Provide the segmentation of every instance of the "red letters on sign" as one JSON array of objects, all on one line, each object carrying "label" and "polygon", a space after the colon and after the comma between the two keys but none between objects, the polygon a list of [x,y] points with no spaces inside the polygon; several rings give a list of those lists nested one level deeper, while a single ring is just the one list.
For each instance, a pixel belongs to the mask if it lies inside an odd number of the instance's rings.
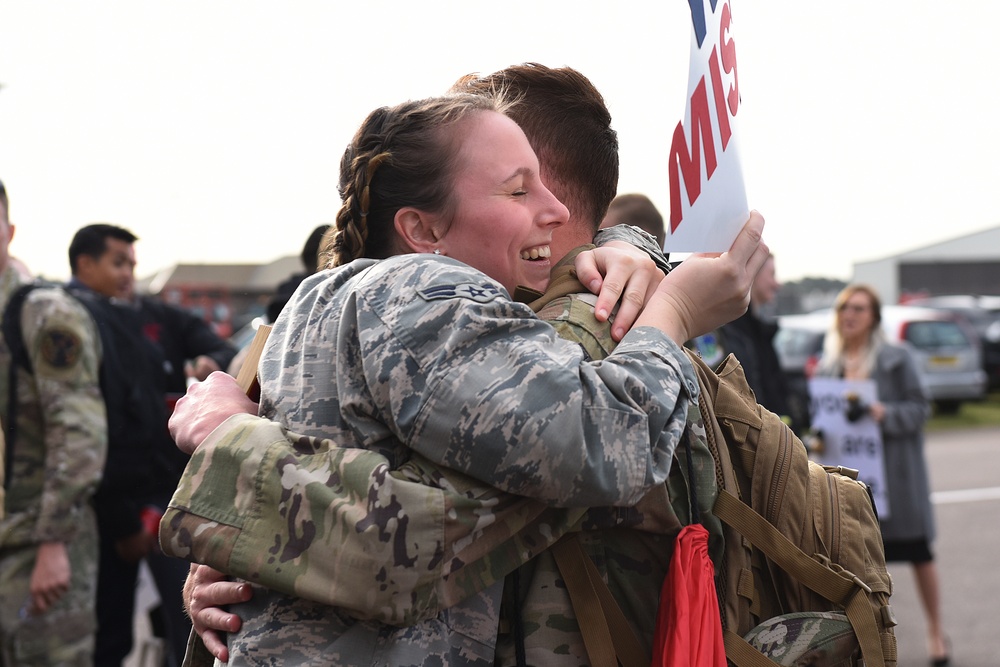
[{"label": "red letters on sign", "polygon": [[[690,126],[691,138],[689,146],[682,122],[678,123],[674,131],[671,144],[669,162],[670,212],[670,231],[674,233],[682,220],[681,193],[679,179],[683,177],[689,205],[693,205],[701,193],[701,153],[705,154],[706,180],[711,179],[718,162],[716,155],[715,140],[709,108],[705,79],[703,75],[692,94],[690,102]],[[731,11],[728,2],[721,6],[719,42],[721,56],[717,45],[713,47],[708,61],[714,104],[718,121],[721,150],[725,152],[732,135],[730,116],[736,117],[739,107],[739,93],[734,39],[727,38],[731,20]],[[723,90],[722,70],[733,76],[733,82],[728,91]]]}]

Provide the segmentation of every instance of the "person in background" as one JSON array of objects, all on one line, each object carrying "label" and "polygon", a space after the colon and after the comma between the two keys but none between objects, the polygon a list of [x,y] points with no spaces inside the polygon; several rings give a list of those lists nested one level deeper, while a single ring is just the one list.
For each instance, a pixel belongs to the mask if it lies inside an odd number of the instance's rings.
[{"label": "person in background", "polygon": [[[774,255],[770,255],[755,279],[751,291],[750,307],[745,314],[715,331],[692,340],[691,345],[711,367],[716,367],[731,352],[741,363],[749,385],[753,391],[759,404],[790,422],[790,412],[788,400],[789,388],[774,346],[774,340],[779,325],[762,314],[766,307],[773,303],[781,286],[776,276]],[[790,424],[798,433],[806,425]]]},{"label": "person in background", "polygon": [[[129,301],[138,314],[143,335],[153,348],[154,358],[162,368],[164,397],[167,415],[171,414],[176,401],[186,392],[189,376],[201,382],[211,373],[227,368],[237,352],[235,347],[217,334],[213,328],[200,317],[184,309],[147,295],[133,295]],[[191,621],[186,613],[177,587],[186,575],[186,568],[178,566],[176,559],[165,557],[155,544],[146,559],[160,592],[160,604],[149,611],[153,627],[167,643],[168,664],[179,665],[184,655],[188,636],[191,630]],[[144,526],[151,535],[156,536],[158,523],[189,459],[170,441],[171,446],[157,453],[157,478],[141,510]],[[134,274],[130,293],[134,291]]]},{"label": "person in background", "polygon": [[[196,350],[185,347],[183,328],[198,331],[197,323],[165,307],[134,299],[135,234],[116,225],[98,223],[82,227],[74,236],[68,252],[72,271],[71,287],[90,296],[105,308],[104,335],[115,342],[107,346],[102,390],[107,401],[110,424],[107,462],[96,500],[101,545],[97,597],[98,629],[93,663],[99,667],[118,667],[133,647],[133,620],[140,561],[146,560],[159,593],[169,656],[178,665],[191,627],[182,607],[181,595],[186,569],[157,551],[156,526],[187,460],[178,452],[167,430],[167,394],[185,385],[184,362]],[[230,352],[207,338],[203,350],[217,352],[223,362]],[[216,361],[202,363],[215,367]]]},{"label": "person in background", "polygon": [[938,573],[930,546],[935,534],[928,473],[924,450],[924,427],[931,410],[912,358],[905,349],[888,343],[881,327],[881,301],[874,288],[861,284],[852,284],[843,289],[834,301],[835,319],[825,338],[823,353],[815,372],[817,376],[874,380],[878,399],[866,408],[881,430],[885,469],[890,473],[886,480],[891,517],[879,517],[887,562],[909,562],[913,566],[918,592],[927,619],[928,649],[933,667],[946,667],[950,661],[940,613],[940,590]]},{"label": "person in background", "polygon": [[[267,322],[273,324],[277,319],[281,311],[302,280],[315,273],[324,260],[319,253],[326,233],[329,228],[330,224],[322,224],[313,229],[303,246],[300,258],[304,267],[304,271],[292,275],[280,284],[271,299],[267,304],[266,313]],[[249,343],[237,352],[227,365],[223,367],[229,375],[238,376],[246,357],[250,350]],[[205,380],[203,376],[198,380]]]},{"label": "person in background", "polygon": [[299,285],[305,278],[319,270],[320,258],[320,248],[323,238],[330,226],[329,224],[323,224],[314,228],[304,243],[300,256],[304,271],[299,273],[295,273],[279,285],[274,295],[267,305],[267,313],[268,322],[274,323],[286,303]]},{"label": "person in background", "polygon": [[[103,355],[99,330],[87,307],[59,286],[34,288],[26,297],[18,320],[9,324],[20,332],[32,370],[12,365],[11,348],[5,337],[0,344],[0,402],[6,434],[5,518],[0,523],[0,664],[6,666],[91,665],[96,631],[95,608],[98,562],[98,531],[92,501],[105,465],[109,428],[98,374]],[[5,188],[0,182],[0,306],[6,314],[12,294],[27,281],[9,261],[9,245],[15,229],[8,218],[9,202]]]},{"label": "person in background", "polygon": [[666,235],[663,217],[650,199],[645,194],[619,194],[611,202],[600,227],[605,228],[621,224],[626,224],[639,227],[655,237],[660,249],[664,246]]}]

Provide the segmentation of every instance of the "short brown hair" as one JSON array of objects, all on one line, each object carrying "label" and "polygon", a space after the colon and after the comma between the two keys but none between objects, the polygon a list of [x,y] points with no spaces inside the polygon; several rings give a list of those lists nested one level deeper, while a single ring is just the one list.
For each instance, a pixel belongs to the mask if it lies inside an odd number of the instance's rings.
[{"label": "short brown hair", "polygon": [[563,202],[573,214],[592,222],[595,233],[617,191],[619,172],[618,135],[611,127],[611,115],[600,92],[584,75],[571,67],[553,68],[530,62],[517,65],[483,76],[471,74],[461,78],[452,86],[452,91],[491,95],[499,92],[516,101],[506,113],[522,128],[543,167],[570,189],[564,196],[572,200]]},{"label": "short brown hair", "polygon": [[603,226],[609,226],[619,224],[625,224],[637,226],[655,236],[662,249],[665,241],[665,229],[663,217],[653,203],[647,196],[640,194],[622,194],[613,199],[609,207]]}]

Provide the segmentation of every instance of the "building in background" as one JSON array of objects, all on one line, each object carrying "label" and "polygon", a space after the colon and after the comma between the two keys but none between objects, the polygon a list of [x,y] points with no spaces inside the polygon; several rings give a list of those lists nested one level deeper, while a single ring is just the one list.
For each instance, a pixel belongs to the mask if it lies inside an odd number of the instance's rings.
[{"label": "building in background", "polygon": [[197,314],[213,326],[219,335],[227,338],[255,318],[263,315],[277,285],[301,268],[301,259],[294,254],[266,264],[176,264],[137,282],[137,292],[155,296]]},{"label": "building in background", "polygon": [[999,226],[881,259],[854,263],[854,281],[872,285],[888,304],[908,301],[913,298],[946,295],[1000,295],[1000,226]]}]

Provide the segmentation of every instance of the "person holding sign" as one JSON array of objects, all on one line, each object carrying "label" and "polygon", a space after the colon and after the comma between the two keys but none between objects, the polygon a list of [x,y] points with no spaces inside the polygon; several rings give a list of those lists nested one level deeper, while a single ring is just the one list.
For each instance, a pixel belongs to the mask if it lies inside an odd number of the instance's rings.
[{"label": "person holding sign", "polygon": [[[669,467],[669,453],[687,422],[688,393],[697,391],[678,343],[746,307],[745,295],[768,250],[759,240],[763,220],[755,214],[732,252],[718,258],[692,257],[664,279],[621,344],[602,362],[590,362],[576,345],[554,337],[554,330],[508,297],[519,284],[545,289],[550,266],[525,265],[527,250],[553,245],[552,232],[567,221],[568,212],[541,183],[538,162],[519,127],[493,109],[496,99],[465,95],[377,110],[363,125],[343,162],[342,189],[345,197],[333,248],[339,268],[306,281],[276,324],[261,363],[261,411],[302,434],[334,434],[357,454],[385,454],[415,471],[422,453],[428,462],[450,467],[505,491],[571,507],[633,504]],[[334,617],[333,634],[325,633],[325,658],[346,664],[377,652],[391,664],[424,664],[429,651],[441,650],[451,665],[479,654],[492,665],[500,580],[468,614],[452,611],[387,643],[385,626],[349,620],[342,609]],[[285,665],[296,646],[307,652],[313,644],[291,644],[288,632],[306,633],[320,618],[295,612],[292,624],[286,604],[271,617],[243,619],[268,624],[264,632],[233,635],[229,654],[262,656],[276,640]],[[348,412],[384,434],[368,442],[356,441],[355,429],[337,425]],[[563,456],[573,447],[600,447],[598,479],[581,463],[587,457]],[[339,320],[348,304],[358,305],[358,326],[314,325],[312,315]],[[310,361],[286,358],[286,350],[282,340],[296,340],[311,347]],[[602,403],[599,429],[580,432],[575,423],[591,414],[590,402]],[[403,205],[434,184],[444,201]],[[383,385],[392,367],[413,377],[381,386],[372,394],[361,386]],[[618,473],[638,453],[639,465],[628,464],[629,477],[650,478],[633,489]],[[523,414],[530,431],[508,438],[499,426],[517,424]],[[483,254],[482,239],[493,237],[493,248],[514,248],[516,253]],[[634,411],[645,425],[637,429],[614,415]],[[478,389],[481,382],[494,394],[503,386],[511,389],[487,401]],[[316,352],[334,342],[324,336],[337,336],[338,354]],[[402,225],[422,222],[420,241]],[[525,472],[521,460],[533,450],[540,454]],[[299,371],[316,380],[315,387],[302,389]],[[380,591],[374,580],[356,577],[372,594]],[[630,387],[641,388],[642,396],[620,401]],[[462,620],[468,636],[453,635],[449,630]],[[568,475],[550,473],[552,465],[574,467]],[[334,300],[314,311],[320,291]],[[499,451],[520,442],[517,458]],[[421,568],[406,566],[401,573],[412,578]],[[545,436],[537,439],[531,428],[544,425]],[[665,464],[656,476],[646,469],[655,463]],[[423,396],[440,405],[418,408]],[[220,463],[220,449],[213,449],[212,468]],[[264,593],[253,596],[260,609],[267,601]],[[412,537],[402,536],[406,551],[412,552]],[[427,165],[453,165],[437,174]],[[314,412],[313,397],[328,407]],[[414,514],[406,525],[409,531],[421,517]],[[606,391],[623,380],[625,391]],[[590,382],[591,369],[600,370],[600,379]],[[471,267],[490,270],[493,281]],[[642,375],[641,384],[630,385],[631,376]],[[362,409],[354,400],[376,402]],[[349,393],[352,407],[341,413]],[[673,297],[686,296],[679,309]],[[513,187],[505,197],[501,182]],[[501,422],[479,416],[502,415]],[[415,365],[405,359],[419,352]],[[347,603],[364,603],[364,594]],[[363,341],[381,338],[373,347]]]},{"label": "person holding sign", "polygon": [[909,562],[913,564],[917,586],[928,624],[928,648],[933,666],[943,667],[949,664],[948,653],[940,616],[939,579],[930,546],[935,534],[927,467],[924,452],[923,428],[929,413],[928,400],[920,383],[915,364],[906,350],[888,343],[881,328],[881,301],[874,289],[865,285],[853,284],[841,291],[835,302],[835,320],[825,339],[823,353],[815,375],[853,380],[873,379],[878,399],[867,404],[847,401],[852,416],[867,412],[880,426],[886,470],[893,471],[887,480],[890,516],[880,518],[886,561]]}]

